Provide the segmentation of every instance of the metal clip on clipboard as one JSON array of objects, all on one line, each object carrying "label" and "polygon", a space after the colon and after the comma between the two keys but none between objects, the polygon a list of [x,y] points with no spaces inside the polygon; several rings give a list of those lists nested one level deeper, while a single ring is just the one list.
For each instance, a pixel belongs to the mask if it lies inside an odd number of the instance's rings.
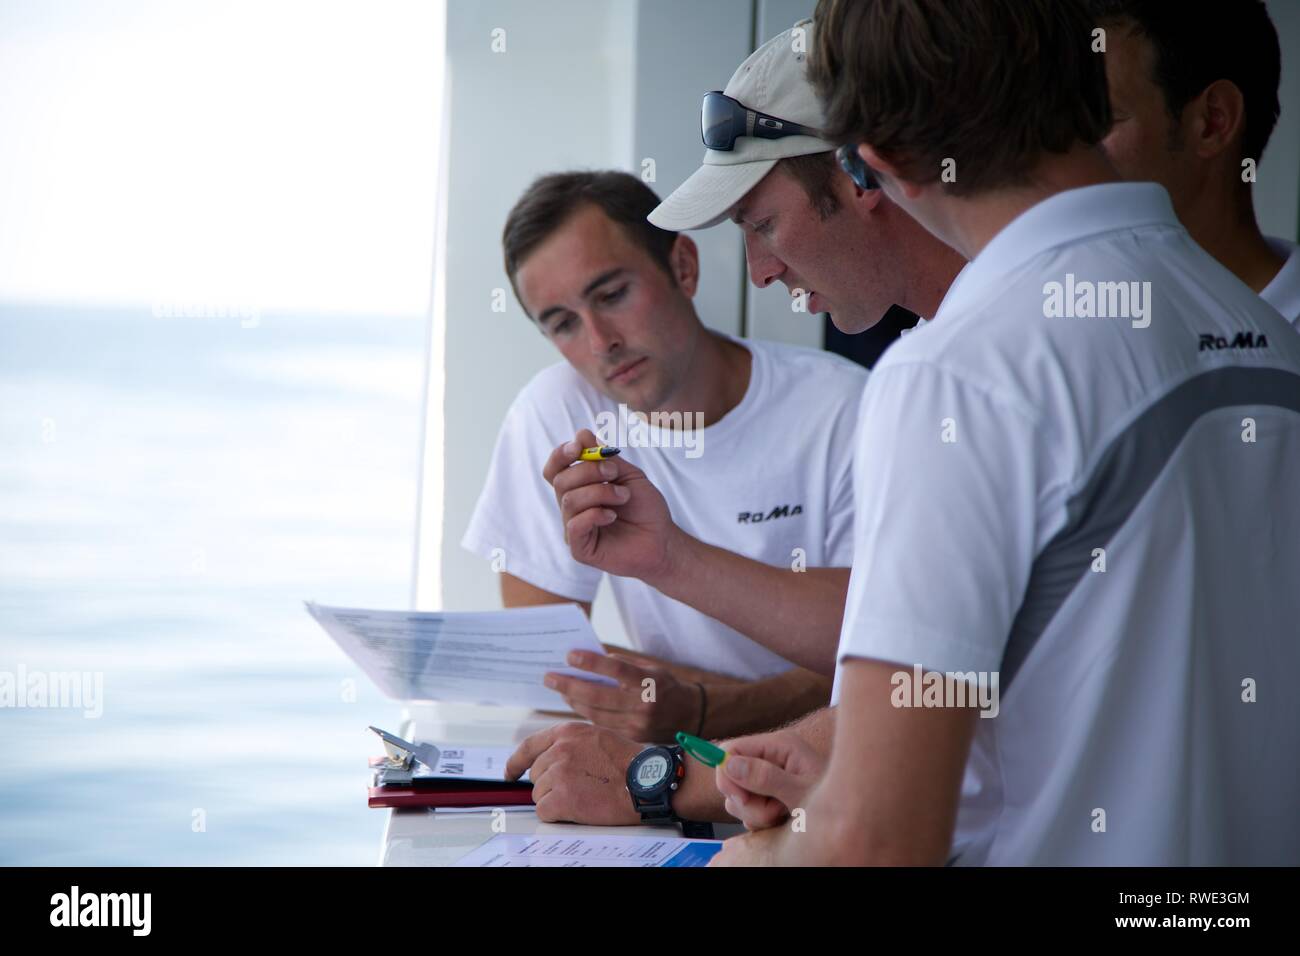
[{"label": "metal clip on clipboard", "polygon": [[387,769],[411,771],[413,763],[420,763],[432,770],[437,766],[440,752],[438,748],[431,744],[414,744],[371,725],[369,729],[380,737],[385,751],[385,765]]}]

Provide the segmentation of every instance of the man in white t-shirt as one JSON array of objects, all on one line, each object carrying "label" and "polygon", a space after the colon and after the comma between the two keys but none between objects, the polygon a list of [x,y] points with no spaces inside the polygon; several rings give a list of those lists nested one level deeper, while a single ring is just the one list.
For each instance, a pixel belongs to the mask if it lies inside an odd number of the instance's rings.
[{"label": "man in white t-shirt", "polygon": [[[1281,316],[1191,239],[1159,184],[1119,182],[1096,146],[1111,124],[1103,68],[1089,51],[1091,17],[1075,0],[986,0],[952,20],[942,0],[822,0],[812,72],[827,104],[828,135],[854,144],[892,197],[937,235],[971,257],[929,327],[894,346],[876,368],[864,397],[858,446],[854,569],[841,637],[834,744],[827,762],[789,731],[738,741],[716,779],[723,791],[800,808],[803,827],[774,826],[727,842],[719,863],[1294,864],[1300,855],[1300,702],[1289,679],[1300,667],[1300,504],[1293,492],[1300,465],[1300,340]],[[997,62],[1001,95],[977,82]]]},{"label": "man in white t-shirt", "polygon": [[[540,372],[513,401],[498,438],[483,492],[462,543],[484,559],[497,559],[506,605],[575,601],[589,608],[603,573],[573,560],[552,489],[540,472],[551,450],[583,429],[593,427],[592,444],[618,445],[662,493],[678,525],[698,539],[796,575],[824,593],[825,628],[838,626],[851,558],[851,460],[857,409],[866,369],[830,353],[721,335],[704,328],[691,302],[699,277],[694,242],[645,221],[659,200],[643,181],[626,173],[585,171],[544,176],[527,189],[508,217],[503,236],[507,273],[526,312],[566,360]],[[725,624],[611,568],[610,583],[624,624],[638,655],[583,660],[577,665],[620,681],[618,688],[552,674],[556,686],[578,713],[638,740],[670,740],[679,729],[716,735],[771,728],[825,704],[830,681],[803,670]]]},{"label": "man in white t-shirt", "polygon": [[1300,329],[1300,248],[1292,241],[1262,235],[1252,202],[1256,168],[1279,117],[1280,48],[1277,33],[1263,0],[1208,0],[1193,7],[1147,0],[1090,0],[1093,15],[1107,37],[1105,57],[1114,123],[1102,145],[1124,179],[1158,182],[1168,190],[1179,219],[1197,242]]}]

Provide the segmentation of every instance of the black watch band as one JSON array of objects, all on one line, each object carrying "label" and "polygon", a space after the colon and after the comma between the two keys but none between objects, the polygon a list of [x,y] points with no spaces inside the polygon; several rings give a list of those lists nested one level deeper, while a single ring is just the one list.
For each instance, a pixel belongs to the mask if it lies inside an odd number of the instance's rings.
[{"label": "black watch band", "polygon": [[680,826],[684,837],[699,839],[714,839],[713,823],[709,822],[702,822],[690,821],[679,819]]},{"label": "black watch band", "polygon": [[[644,823],[680,823],[685,837],[712,838],[712,824],[684,820],[675,813],[672,806],[672,798],[685,774],[685,752],[680,745],[652,745],[639,752],[628,766],[626,785],[634,807]],[[668,761],[668,771],[655,785],[647,787],[637,781],[638,770],[646,760],[660,758]]]}]

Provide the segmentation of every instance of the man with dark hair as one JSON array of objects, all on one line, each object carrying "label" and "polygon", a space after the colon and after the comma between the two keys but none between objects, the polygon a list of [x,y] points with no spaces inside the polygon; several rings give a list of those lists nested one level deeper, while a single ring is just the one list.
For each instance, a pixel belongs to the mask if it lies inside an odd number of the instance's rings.
[{"label": "man with dark hair", "polygon": [[[603,572],[573,560],[553,491],[540,467],[554,448],[587,427],[590,444],[618,445],[654,484],[656,500],[691,537],[786,571],[819,594],[816,627],[835,629],[843,610],[852,522],[851,448],[866,370],[843,358],[816,350],[734,338],[706,329],[691,303],[700,276],[694,241],[645,221],[660,200],[642,180],[622,172],[571,172],[544,176],[531,185],[510,213],[502,236],[506,271],[526,314],[566,360],[542,371],[518,394],[502,426],[486,483],[463,543],[475,554],[500,561],[503,600],[509,606],[576,601],[589,610]],[[725,623],[671,599],[614,564],[605,568],[629,637],[640,654],[585,658],[572,665],[614,679],[617,687],[555,674],[550,679],[577,713],[634,740],[664,742],[681,729],[723,736],[774,727],[826,703],[830,680],[797,667]],[[541,812],[565,812],[547,800],[543,767],[533,774]],[[612,469],[614,459],[591,466]]]},{"label": "man with dark hair", "polygon": [[1111,126],[1103,64],[1090,51],[1092,19],[1078,0],[821,0],[811,74],[827,106],[827,135],[850,144],[896,203],[970,260],[928,326],[891,347],[873,371],[862,405],[855,466],[855,561],[839,647],[833,744],[828,762],[798,734],[783,731],[734,742],[715,779],[740,817],[761,830],[727,841],[718,863],[1284,864],[1300,858],[1300,704],[1288,677],[1299,669],[1300,535],[1300,340],[1281,316],[1191,239],[1159,184],[1120,182],[1097,145]]},{"label": "man with dark hair", "polygon": [[644,250],[655,264],[671,277],[673,273],[673,257],[678,235],[648,222],[644,209],[658,198],[645,183],[622,171],[610,171],[578,171],[550,174],[538,178],[520,198],[508,214],[502,237],[504,267],[517,299],[522,303],[516,276],[526,257],[553,234],[559,225],[581,206],[586,205],[599,208],[606,218]]},{"label": "man with dark hair", "polygon": [[1106,39],[1105,56],[1114,124],[1102,145],[1125,179],[1155,181],[1167,188],[1179,219],[1199,244],[1300,329],[1300,248],[1293,241],[1263,236],[1257,223],[1252,196],[1255,171],[1279,116],[1280,51],[1278,37],[1263,0],[1209,0],[1190,6],[1153,0],[1092,0],[1092,12]]}]

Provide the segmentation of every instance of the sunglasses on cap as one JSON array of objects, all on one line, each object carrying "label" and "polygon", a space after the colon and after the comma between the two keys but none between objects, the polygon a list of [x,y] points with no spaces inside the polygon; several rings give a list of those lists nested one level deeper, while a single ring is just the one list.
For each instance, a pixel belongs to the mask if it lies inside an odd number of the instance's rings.
[{"label": "sunglasses on cap", "polygon": [[704,95],[701,111],[701,128],[704,145],[711,150],[728,151],[733,150],[737,137],[744,136],[771,139],[777,139],[794,135],[818,136],[818,130],[749,109],[738,101],[720,91],[712,91]]},{"label": "sunglasses on cap", "polygon": [[868,167],[859,154],[855,145],[846,144],[836,149],[836,157],[842,170],[848,174],[856,186],[863,190],[880,189],[879,184]]}]

